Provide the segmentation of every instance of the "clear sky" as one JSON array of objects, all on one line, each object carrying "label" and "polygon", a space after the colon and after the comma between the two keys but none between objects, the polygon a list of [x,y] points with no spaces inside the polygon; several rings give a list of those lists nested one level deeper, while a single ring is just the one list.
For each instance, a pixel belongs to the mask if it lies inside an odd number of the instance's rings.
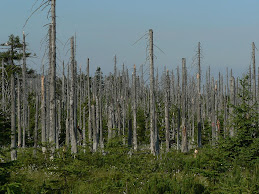
[{"label": "clear sky", "polygon": [[[123,62],[131,70],[135,63],[138,69],[146,60],[146,51],[147,39],[143,38],[137,44],[132,45],[150,29],[154,29],[154,44],[161,49],[164,53],[155,47],[155,65],[161,72],[166,64],[168,69],[176,69],[176,65],[181,65],[181,58],[185,57],[190,71],[195,72],[196,68],[192,61],[199,41],[201,42],[203,58],[202,62],[203,72],[210,65],[213,72],[225,72],[225,67],[233,68],[234,75],[241,75],[241,72],[248,70],[248,66],[251,62],[251,43],[259,44],[259,0],[253,0],[148,0],[57,0],[57,27],[58,49],[58,72],[61,73],[61,59],[68,63],[69,55],[69,44],[63,46],[72,35],[77,34],[77,57],[78,63],[85,71],[87,56],[91,61],[91,72],[93,73],[97,66],[101,67],[105,74],[113,70],[113,55],[117,55],[119,69]],[[28,60],[29,67],[40,70],[42,58],[46,44],[42,44],[48,28],[43,26],[49,23],[47,16],[48,8],[33,15],[24,29],[23,25],[32,12],[32,6],[36,0],[1,0],[0,43],[5,42],[11,33],[21,36],[22,30],[26,32],[30,50],[38,55],[38,59]],[[42,0],[40,0],[33,9],[37,8]],[[145,68],[149,68],[146,63]]]}]

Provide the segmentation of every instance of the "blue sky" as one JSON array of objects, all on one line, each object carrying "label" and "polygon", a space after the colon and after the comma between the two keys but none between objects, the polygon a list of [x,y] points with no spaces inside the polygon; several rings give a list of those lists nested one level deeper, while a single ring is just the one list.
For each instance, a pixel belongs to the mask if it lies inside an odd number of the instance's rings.
[{"label": "blue sky", "polygon": [[[67,64],[70,54],[66,54],[69,48],[68,44],[63,46],[72,35],[77,34],[77,57],[78,63],[85,71],[87,56],[91,61],[91,72],[93,73],[97,66],[100,66],[105,74],[113,70],[113,57],[116,53],[118,60],[118,66],[121,67],[123,62],[131,71],[135,63],[137,68],[146,61],[146,45],[148,40],[144,38],[135,45],[132,44],[145,34],[151,27],[154,31],[154,44],[161,49],[164,53],[155,48],[155,65],[161,73],[165,65],[169,69],[176,69],[177,65],[181,65],[181,58],[185,56],[190,72],[194,73],[197,69],[193,61],[198,42],[201,41],[203,57],[202,61],[203,73],[210,66],[215,75],[220,71],[224,74],[227,66],[234,69],[234,75],[240,76],[243,72],[248,70],[248,66],[251,62],[251,42],[259,43],[259,1],[255,0],[181,0],[127,0],[61,0],[57,0],[57,22],[58,52],[59,60],[64,60]],[[23,30],[23,25],[32,12],[31,8],[35,0],[1,0],[0,42],[5,42],[11,33],[22,36],[22,30],[26,32],[30,50],[38,55],[38,59],[29,60],[28,66],[35,69],[40,70],[45,44],[40,45],[47,32],[47,28],[43,26],[49,22],[47,18],[47,10],[37,12],[29,21]],[[58,73],[61,73],[61,62],[58,61]],[[36,3],[35,9],[40,3]],[[146,63],[145,68],[149,68]]]}]

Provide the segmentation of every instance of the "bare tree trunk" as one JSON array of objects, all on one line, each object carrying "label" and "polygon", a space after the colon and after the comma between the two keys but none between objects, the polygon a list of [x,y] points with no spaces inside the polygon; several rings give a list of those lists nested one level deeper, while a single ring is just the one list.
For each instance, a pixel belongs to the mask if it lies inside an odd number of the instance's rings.
[{"label": "bare tree trunk", "polygon": [[17,159],[16,140],[16,108],[16,102],[15,85],[15,81],[13,73],[11,76],[11,160],[13,161]]},{"label": "bare tree trunk", "polygon": [[68,64],[67,73],[67,101],[66,99],[67,105],[67,110],[66,125],[66,146],[68,146],[70,142],[70,119],[69,121],[70,115],[70,91],[69,76],[69,66]]},{"label": "bare tree trunk", "polygon": [[187,135],[186,118],[186,84],[187,86],[186,79],[186,60],[184,57],[182,60],[182,142],[181,151],[185,153],[186,152],[188,151],[188,146]]},{"label": "bare tree trunk", "polygon": [[95,111],[95,107],[93,104],[91,107],[92,111],[91,109],[92,113],[92,119],[93,123],[92,121],[93,127],[92,125],[93,129],[93,152],[96,152],[97,150],[98,144],[97,140],[97,136],[96,121],[95,123],[96,119]]},{"label": "bare tree trunk", "polygon": [[62,103],[59,99],[57,102],[58,110],[56,116],[57,114],[56,118],[57,116],[56,132],[56,149],[59,149],[59,135],[61,131],[61,103]]},{"label": "bare tree trunk", "polygon": [[126,77],[124,69],[124,63],[123,66],[123,70],[122,74],[123,80],[123,98],[122,113],[123,117],[122,124],[123,130],[122,128],[123,141],[123,145],[127,144],[126,143],[125,137],[126,123],[126,98],[127,92]]},{"label": "bare tree trunk", "polygon": [[77,143],[76,130],[77,130],[75,126],[76,126],[75,114],[74,108],[75,104],[74,102],[75,100],[75,76],[75,70],[74,49],[74,37],[71,37],[71,86],[70,103],[70,126],[71,144],[71,150],[72,154],[76,154],[77,152]]},{"label": "bare tree trunk", "polygon": [[35,117],[35,121],[34,136],[34,148],[33,155],[36,156],[38,143],[38,111],[39,97],[37,93],[36,95],[36,108]]},{"label": "bare tree trunk", "polygon": [[102,117],[103,119],[102,110],[102,81],[100,77],[99,90],[99,112],[100,122],[99,120],[100,124],[99,129],[100,145],[101,149],[105,148],[104,147],[103,136],[103,132]]},{"label": "bare tree trunk", "polygon": [[86,114],[85,107],[83,109],[83,133],[82,131],[83,135],[83,144],[84,152],[85,154],[86,140],[86,127],[85,114]]},{"label": "bare tree trunk", "polygon": [[31,135],[30,132],[31,134],[30,127],[30,105],[28,105],[27,118],[26,120],[27,124],[28,134],[28,138],[31,139]]},{"label": "bare tree trunk", "polygon": [[227,97],[228,99],[226,86],[225,84],[224,93],[224,138],[226,138],[227,130],[227,113],[228,115],[227,108]]},{"label": "bare tree trunk", "polygon": [[138,147],[137,144],[137,110],[136,99],[137,101],[136,96],[136,67],[134,64],[133,79],[132,77],[133,85],[133,149],[136,151]]},{"label": "bare tree trunk", "polygon": [[197,112],[198,110],[197,114],[198,130],[198,147],[201,147],[202,146],[201,139],[201,60],[199,59],[201,59],[200,55],[201,57],[200,46],[200,41],[198,44],[198,72],[197,76],[198,82],[198,107]]},{"label": "bare tree trunk", "polygon": [[166,73],[166,77],[165,84],[166,84],[165,89],[165,126],[166,134],[165,132],[166,144],[166,152],[169,152],[170,147],[169,143],[170,139],[169,126],[169,103],[170,87],[170,82],[169,73],[168,69]]},{"label": "bare tree trunk", "polygon": [[[235,93],[235,90],[234,92],[235,88],[235,80],[233,76],[231,76],[230,85],[230,103],[233,105],[235,105],[235,101],[234,101],[235,99],[235,95],[234,97]],[[230,127],[230,137],[233,137],[234,135],[234,128],[232,127]],[[230,109],[229,114],[232,115],[233,115],[233,107],[230,107]]]},{"label": "bare tree trunk", "polygon": [[62,72],[62,104],[61,108],[62,112],[61,116],[62,114],[61,118],[62,116],[61,120],[65,120],[65,109],[66,99],[65,92],[66,94],[65,84],[66,86],[65,81],[65,69],[64,60],[62,64],[63,65]]},{"label": "bare tree trunk", "polygon": [[23,146],[21,147],[25,148],[26,131],[26,126],[27,110],[27,98],[26,81],[26,52],[25,49],[26,51],[25,35],[23,31],[23,61],[22,72],[23,88]]},{"label": "bare tree trunk", "polygon": [[22,145],[22,136],[21,121],[21,97],[20,98],[21,94],[20,84],[19,75],[17,78],[18,84],[17,82],[18,88],[18,92],[17,107],[17,112],[18,128],[18,147],[19,149]]},{"label": "bare tree trunk", "polygon": [[51,13],[52,19],[51,28],[52,26],[51,35],[51,58],[50,77],[50,126],[49,137],[49,141],[51,145],[51,149],[52,153],[54,153],[56,140],[56,0],[51,0]]},{"label": "bare tree trunk", "polygon": [[45,153],[46,151],[46,146],[45,148],[46,144],[46,97],[45,88],[45,84],[44,69],[43,72],[41,79],[41,99],[42,97],[41,104],[41,120],[42,130],[41,134],[42,138],[41,137],[42,145],[42,152]]},{"label": "bare tree trunk", "polygon": [[149,36],[150,40],[149,45],[149,50],[150,68],[150,149],[152,154],[155,155],[156,155],[155,142],[156,144],[155,130],[156,126],[155,128],[155,104],[154,87],[154,70],[153,53],[153,31],[151,28],[149,31]]},{"label": "bare tree trunk", "polygon": [[90,146],[91,148],[92,140],[92,132],[91,117],[91,100],[90,85],[90,79],[89,64],[89,59],[88,57],[87,64],[87,80],[88,88],[87,86],[88,94],[88,116],[89,114],[88,119],[88,138]]}]

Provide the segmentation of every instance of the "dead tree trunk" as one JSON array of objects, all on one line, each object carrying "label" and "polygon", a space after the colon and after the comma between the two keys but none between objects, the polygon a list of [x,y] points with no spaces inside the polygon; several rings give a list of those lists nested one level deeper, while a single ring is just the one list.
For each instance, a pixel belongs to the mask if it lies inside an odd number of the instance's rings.
[{"label": "dead tree trunk", "polygon": [[86,129],[85,114],[86,114],[85,107],[83,109],[83,129],[82,133],[83,137],[83,144],[84,152],[85,154],[86,140]]},{"label": "dead tree trunk", "polygon": [[170,82],[169,73],[167,69],[166,75],[166,79],[165,84],[166,82],[165,93],[165,126],[166,134],[165,132],[166,142],[166,152],[169,152],[169,143],[170,139],[168,138],[170,138],[169,129],[169,102],[170,86]]},{"label": "dead tree trunk", "polygon": [[99,115],[100,119],[99,123],[100,121],[99,126],[99,133],[100,143],[99,141],[101,149],[105,148],[104,147],[103,136],[103,132],[102,117],[103,119],[102,110],[102,81],[100,77],[99,86]]},{"label": "dead tree trunk", "polygon": [[95,107],[93,104],[91,107],[92,111],[91,109],[92,115],[92,119],[93,123],[92,121],[93,127],[92,125],[93,129],[93,152],[96,152],[97,150],[98,145],[97,140],[97,136],[96,121],[95,123],[96,119],[95,111]]},{"label": "dead tree trunk", "polygon": [[68,146],[70,142],[70,118],[69,120],[70,116],[70,91],[69,76],[69,66],[68,64],[67,71],[67,97],[66,101],[67,105],[67,110],[66,125],[66,146]]},{"label": "dead tree trunk", "polygon": [[36,156],[38,143],[38,109],[39,97],[37,93],[36,95],[36,108],[35,117],[35,121],[34,136],[34,148],[33,155]]},{"label": "dead tree trunk", "polygon": [[201,139],[201,56],[200,58],[201,54],[200,47],[200,41],[198,44],[198,72],[197,76],[198,84],[197,83],[198,89],[198,105],[197,114],[198,130],[198,147],[201,147],[202,146]]},{"label": "dead tree trunk", "polygon": [[[230,83],[230,103],[233,105],[235,105],[235,101],[234,101],[235,99],[235,95],[234,97],[235,93],[235,80],[233,76],[231,76]],[[234,135],[234,128],[232,127],[230,127],[230,134],[229,132],[230,137],[233,137]],[[230,107],[230,110],[229,113],[231,117],[233,114],[233,107]]]},{"label": "dead tree trunk", "polygon": [[46,99],[45,84],[44,69],[43,72],[41,79],[41,120],[42,130],[41,134],[42,152],[45,153],[46,151]]},{"label": "dead tree trunk", "polygon": [[15,85],[15,81],[13,73],[11,76],[11,160],[13,161],[17,159],[16,140],[16,108],[16,102]]},{"label": "dead tree trunk", "polygon": [[184,57],[182,60],[182,142],[181,151],[185,153],[186,152],[188,151],[188,147],[187,134],[186,117],[186,84],[187,86],[186,79],[186,60]]},{"label": "dead tree trunk", "polygon": [[18,89],[17,93],[18,91],[17,107],[17,112],[18,128],[18,147],[19,149],[22,145],[22,136],[21,121],[21,97],[20,98],[21,94],[20,84],[19,75],[17,79],[18,83],[17,81],[18,88],[17,91]]},{"label": "dead tree trunk", "polygon": [[25,35],[23,31],[23,61],[22,72],[23,88],[23,143],[22,147],[25,148],[26,132],[26,126],[27,110],[27,99],[26,76],[26,50]]},{"label": "dead tree trunk", "polygon": [[89,59],[88,57],[87,64],[87,80],[88,88],[87,86],[88,94],[88,138],[90,146],[91,148],[92,140],[92,132],[91,117],[91,100],[90,85],[90,79],[89,64]]},{"label": "dead tree trunk", "polygon": [[151,28],[149,31],[149,50],[150,68],[150,149],[152,154],[155,155],[157,154],[155,147],[156,140],[155,133],[156,135],[155,128],[156,130],[155,123],[155,104],[154,87],[154,70],[153,53],[153,31]]},{"label": "dead tree trunk", "polygon": [[76,126],[75,114],[74,108],[75,104],[75,84],[75,69],[74,48],[74,37],[71,37],[71,86],[70,103],[70,126],[71,144],[71,150],[72,154],[76,154],[77,152],[77,143],[76,130],[77,130],[75,126]]},{"label": "dead tree trunk", "polygon": [[132,77],[133,85],[133,149],[136,151],[138,147],[137,144],[137,110],[136,99],[137,101],[136,96],[136,67],[134,64],[133,79]]},{"label": "dead tree trunk", "polygon": [[49,137],[49,141],[51,145],[51,149],[52,153],[54,153],[56,140],[56,0],[51,0],[51,16],[52,20],[51,27],[52,27],[51,34],[51,58],[50,77],[50,126]]}]

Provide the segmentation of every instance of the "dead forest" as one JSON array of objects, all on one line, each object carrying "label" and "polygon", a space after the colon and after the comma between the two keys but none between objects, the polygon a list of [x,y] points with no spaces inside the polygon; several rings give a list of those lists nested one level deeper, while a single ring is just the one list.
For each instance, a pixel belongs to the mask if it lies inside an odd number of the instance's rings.
[{"label": "dead forest", "polygon": [[[10,124],[10,144],[2,145],[2,149],[8,149],[11,161],[18,161],[27,148],[32,150],[32,156],[36,158],[38,154],[49,155],[48,160],[52,161],[61,157],[61,153],[68,153],[74,160],[81,154],[92,154],[99,153],[103,156],[110,155],[106,148],[115,140],[121,142],[121,145],[127,148],[126,156],[142,153],[160,158],[167,153],[181,153],[193,155],[195,149],[195,155],[205,147],[209,146],[216,151],[223,140],[240,137],[237,119],[238,110],[244,103],[251,108],[257,119],[252,121],[253,130],[249,136],[253,139],[258,139],[258,117],[259,109],[257,105],[259,100],[259,70],[256,66],[256,51],[255,42],[251,43],[252,51],[252,62],[245,77],[235,77],[232,69],[226,68],[225,72],[212,73],[209,68],[204,68],[201,55],[201,43],[197,42],[197,49],[195,54],[195,66],[192,67],[195,73],[191,73],[187,67],[191,62],[182,57],[182,63],[177,66],[169,66],[159,69],[155,68],[153,37],[156,33],[151,28],[148,32],[148,64],[140,65],[136,60],[136,65],[127,66],[123,64],[118,64],[116,55],[111,57],[114,63],[114,70],[110,72],[103,72],[99,66],[95,72],[90,72],[91,60],[86,57],[85,64],[79,66],[75,55],[76,51],[76,40],[73,35],[69,40],[70,47],[69,52],[70,60],[62,62],[62,75],[57,77],[57,62],[56,13],[56,0],[47,0],[45,5],[50,6],[50,21],[48,33],[48,66],[41,65],[42,72],[30,74],[27,67],[27,50],[26,33],[22,37],[22,62],[20,74],[14,71],[10,73],[9,69],[16,66],[12,59],[6,61],[2,58],[1,67],[1,114]],[[255,118],[251,114],[243,112],[239,119]],[[250,92],[245,100],[245,92]],[[146,68],[149,72],[144,72]]]},{"label": "dead forest", "polygon": [[[149,29],[149,46],[148,50],[149,72],[149,80],[145,80],[142,64],[137,72],[135,64],[131,76],[127,67],[123,64],[122,69],[117,68],[116,56],[114,56],[114,71],[104,76],[99,67],[92,77],[89,71],[90,59],[86,59],[86,74],[81,73],[84,66],[79,68],[75,56],[75,36],[70,37],[70,59],[67,63],[63,62],[63,68],[62,77],[56,77],[56,30],[55,1],[51,1],[51,22],[49,26],[48,39],[49,49],[48,53],[49,65],[42,68],[42,73],[28,78],[26,64],[26,45],[25,34],[23,34],[23,49],[22,76],[14,75],[8,78],[4,67],[9,64],[2,60],[1,77],[1,110],[11,115],[11,125],[12,135],[11,146],[12,152],[11,156],[12,160],[16,159],[16,148],[28,148],[27,141],[32,139],[35,152],[40,145],[43,153],[48,148],[54,153],[56,149],[63,147],[71,147],[71,153],[76,154],[79,146],[83,148],[89,147],[92,152],[103,149],[106,143],[113,138],[118,137],[122,138],[124,145],[132,146],[133,150],[148,148],[151,154],[158,155],[161,149],[167,152],[172,148],[186,153],[191,149],[202,147],[203,141],[214,146],[220,137],[234,137],[235,129],[231,127],[229,119],[233,112],[230,104],[236,105],[240,102],[239,95],[239,77],[234,77],[231,69],[226,68],[226,77],[220,71],[217,78],[212,76],[209,68],[202,71],[201,60],[201,42],[198,43],[197,56],[197,74],[191,76],[187,70],[186,59],[182,57],[182,65],[176,67],[176,72],[169,69],[164,69],[159,77],[159,70],[154,71],[153,30]],[[249,68],[249,89],[252,94],[251,103],[258,102],[259,80],[256,76],[255,49],[256,44],[252,43],[252,64]],[[143,111],[144,121],[144,128],[140,129],[137,122],[137,112],[139,108]],[[138,142],[138,130],[149,137],[149,145]],[[208,134],[204,133],[205,124],[209,125],[211,130]],[[33,129],[29,124],[30,119],[35,119]],[[31,94],[33,103],[29,104],[28,98]],[[29,113],[33,106],[34,114]],[[202,83],[201,77],[205,78]]]}]

